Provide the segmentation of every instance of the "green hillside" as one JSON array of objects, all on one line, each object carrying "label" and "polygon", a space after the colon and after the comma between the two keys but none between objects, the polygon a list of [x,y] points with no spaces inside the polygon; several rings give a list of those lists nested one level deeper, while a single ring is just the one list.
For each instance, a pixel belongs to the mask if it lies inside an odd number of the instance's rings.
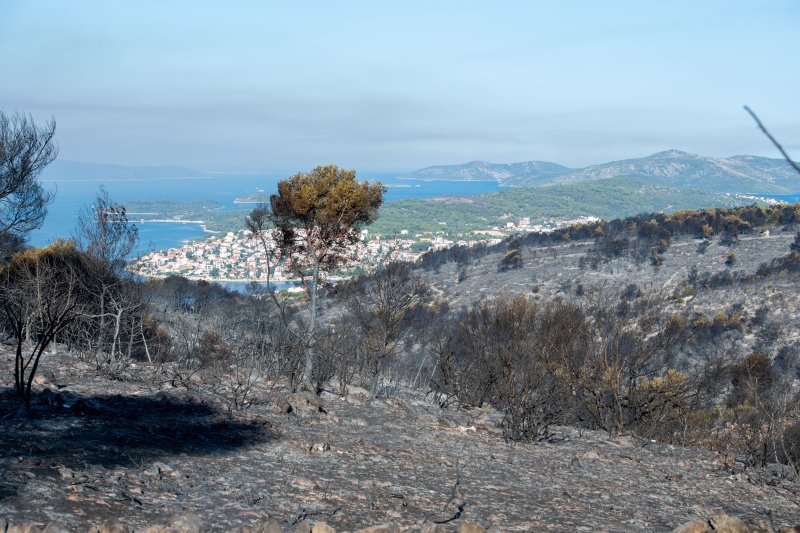
[{"label": "green hillside", "polygon": [[512,221],[522,217],[530,217],[532,222],[540,222],[554,218],[562,219],[588,215],[611,219],[647,212],[671,211],[709,207],[729,207],[748,204],[750,200],[729,195],[655,185],[628,178],[615,178],[588,182],[532,188],[513,188],[494,193],[475,196],[449,197],[404,200],[385,204],[371,230],[387,235],[395,234],[405,229],[413,234],[434,229],[454,233],[485,228],[504,223],[508,215]]}]

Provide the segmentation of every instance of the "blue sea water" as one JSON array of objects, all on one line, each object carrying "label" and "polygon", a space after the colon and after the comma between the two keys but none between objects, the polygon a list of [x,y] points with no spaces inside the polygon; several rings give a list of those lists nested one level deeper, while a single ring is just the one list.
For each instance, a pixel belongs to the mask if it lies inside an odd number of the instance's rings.
[{"label": "blue sea water", "polygon": [[[171,200],[175,201],[212,200],[222,203],[225,209],[252,210],[253,205],[233,203],[236,198],[260,190],[271,193],[276,191],[278,181],[287,178],[286,174],[220,174],[215,176],[167,179],[117,180],[43,180],[45,188],[55,193],[55,200],[49,207],[48,215],[42,227],[29,236],[29,243],[36,246],[43,246],[57,239],[73,236],[80,210],[91,204],[101,185],[107,189],[113,201],[121,203],[140,200]],[[499,190],[499,185],[493,181],[458,182],[452,181],[422,181],[399,179],[401,172],[366,173],[359,173],[359,179],[379,180],[387,186],[386,201],[447,195],[462,195],[477,194]],[[201,238],[206,235],[198,224],[165,223],[138,224],[140,241],[136,256],[152,251],[178,246],[187,241]]]},{"label": "blue sea water", "polygon": [[800,191],[795,193],[783,194],[772,194],[756,195],[778,200],[792,204],[800,203]]}]

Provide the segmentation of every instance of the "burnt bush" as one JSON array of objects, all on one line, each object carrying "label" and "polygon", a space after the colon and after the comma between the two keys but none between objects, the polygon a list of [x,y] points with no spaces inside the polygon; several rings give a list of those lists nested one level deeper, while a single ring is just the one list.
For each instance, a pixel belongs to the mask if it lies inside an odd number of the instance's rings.
[{"label": "burnt bush", "polygon": [[533,440],[547,434],[549,425],[571,423],[605,430],[610,434],[634,432],[654,438],[676,441],[693,409],[698,409],[726,384],[718,375],[712,379],[705,362],[679,357],[681,347],[692,332],[686,320],[679,315],[664,318],[648,298],[641,298],[632,304],[624,300],[626,312],[590,302],[585,307],[559,300],[539,304],[521,296],[482,300],[443,328],[432,343],[437,359],[432,386],[444,405],[454,400],[465,406],[479,406],[489,401],[504,413],[503,429],[507,438],[514,440]]},{"label": "burnt bush", "polygon": [[498,265],[498,272],[504,272],[510,270],[519,269],[523,267],[524,261],[520,248],[516,248],[508,251]]},{"label": "burnt bush", "polygon": [[800,231],[795,234],[794,240],[790,246],[790,250],[793,251],[800,252]]},{"label": "burnt bush", "polygon": [[566,421],[569,403],[567,383],[558,375],[559,356],[575,344],[570,339],[571,328],[565,327],[570,316],[575,316],[577,308],[554,302],[541,306],[522,296],[511,298],[502,297],[483,300],[464,312],[457,320],[440,330],[434,342],[434,350],[437,355],[433,386],[440,397],[456,399],[462,406],[480,406],[489,401],[504,413],[502,425],[505,436],[512,440],[530,441],[547,434],[550,424]]},{"label": "burnt bush", "polygon": [[623,290],[620,295],[620,298],[626,300],[634,300],[642,296],[643,294],[641,290],[636,283],[629,283]]},{"label": "burnt bush", "polygon": [[782,463],[790,464],[797,470],[800,463],[800,421],[796,421],[787,427],[781,436],[781,441],[779,451],[779,457]]}]

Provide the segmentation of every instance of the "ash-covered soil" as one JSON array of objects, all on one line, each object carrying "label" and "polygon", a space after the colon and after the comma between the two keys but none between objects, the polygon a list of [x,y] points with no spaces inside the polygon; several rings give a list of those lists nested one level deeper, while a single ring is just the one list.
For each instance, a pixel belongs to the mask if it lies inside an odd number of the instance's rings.
[{"label": "ash-covered soil", "polygon": [[[260,402],[246,411],[227,414],[199,377],[182,383],[168,370],[144,366],[124,368],[112,379],[65,353],[46,356],[42,366],[55,372],[53,381],[38,386],[30,418],[9,417],[0,426],[0,521],[46,523],[57,520],[77,532],[113,518],[135,529],[171,521],[175,516],[195,512],[215,532],[257,523],[273,516],[289,531],[304,521],[325,522],[342,532],[391,521],[412,531],[434,522],[444,522],[450,529],[467,520],[503,531],[666,531],[692,519],[712,517],[722,510],[749,521],[771,521],[776,527],[800,523],[800,488],[791,475],[781,476],[777,469],[745,470],[735,459],[706,450],[675,447],[628,437],[612,439],[598,432],[559,427],[549,441],[532,444],[507,444],[494,424],[499,416],[491,410],[441,410],[421,396],[371,399],[363,390],[353,389],[346,396],[324,391],[319,408],[302,394],[288,397],[294,412],[285,413],[287,391],[263,383],[258,395]],[[6,349],[0,355],[7,376],[13,355]],[[5,413],[11,405],[11,390],[6,390],[0,403]]]},{"label": "ash-covered soil", "polygon": [[[447,263],[435,271],[427,271],[423,274],[441,297],[446,299],[452,307],[466,306],[483,297],[501,294],[526,294],[543,301],[554,297],[577,298],[580,285],[585,296],[598,292],[617,297],[627,285],[634,284],[645,293],[668,295],[686,281],[692,269],[696,268],[700,274],[725,272],[755,274],[759,265],[788,254],[796,232],[773,227],[771,232],[742,235],[734,245],[723,245],[719,237],[709,240],[705,249],[703,240],[687,236],[676,236],[661,256],[662,263],[654,267],[647,257],[636,261],[628,252],[612,259],[602,258],[595,267],[591,266],[592,252],[597,248],[593,239],[548,246],[521,247],[523,262],[522,267],[499,272],[498,267],[504,253],[494,253],[471,261],[467,264]],[[736,255],[733,264],[725,264],[730,253]]]}]

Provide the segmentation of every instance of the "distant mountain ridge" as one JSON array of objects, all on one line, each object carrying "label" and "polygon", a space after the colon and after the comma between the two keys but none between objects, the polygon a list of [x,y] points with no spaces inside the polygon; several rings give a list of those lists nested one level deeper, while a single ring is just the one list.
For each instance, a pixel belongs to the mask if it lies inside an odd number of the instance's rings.
[{"label": "distant mountain ridge", "polygon": [[481,161],[475,161],[459,165],[440,165],[428,167],[403,176],[405,178],[427,180],[482,181],[497,181],[503,185],[520,185],[525,181],[527,186],[534,186],[532,182],[552,183],[548,179],[563,175],[575,170],[555,163],[540,161],[532,161],[516,163],[498,164]]},{"label": "distant mountain ridge", "polygon": [[128,166],[112,164],[102,164],[81,162],[58,159],[44,169],[39,178],[46,180],[121,180],[202,177],[204,173],[186,167],[173,165],[149,166]]},{"label": "distant mountain ridge", "polygon": [[403,176],[409,179],[432,180],[461,180],[466,181],[495,180],[504,186],[535,187],[556,184],[564,184],[623,177],[635,179],[646,183],[720,193],[784,193],[800,191],[800,177],[785,160],[746,155],[740,155],[724,158],[708,157],[676,150],[667,150],[646,157],[616,161],[577,169],[573,169],[551,162],[535,161],[507,164],[498,164],[481,161],[475,161],[459,165],[446,165],[427,167]]}]

